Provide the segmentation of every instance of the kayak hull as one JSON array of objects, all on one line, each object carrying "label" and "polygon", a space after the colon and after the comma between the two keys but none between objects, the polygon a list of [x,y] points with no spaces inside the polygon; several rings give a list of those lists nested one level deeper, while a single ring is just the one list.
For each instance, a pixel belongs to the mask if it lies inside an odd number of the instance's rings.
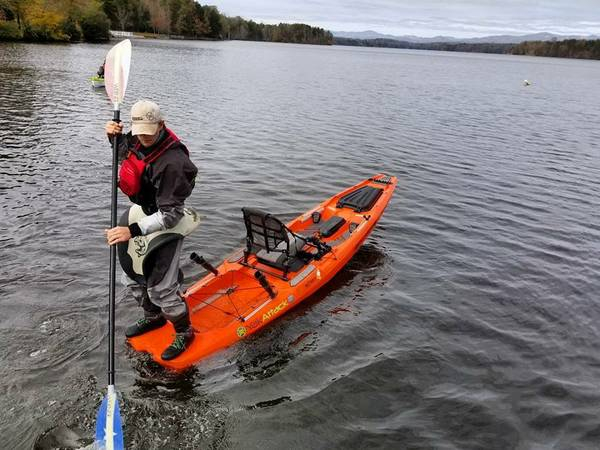
[{"label": "kayak hull", "polygon": [[[317,236],[332,249],[318,260],[314,259],[294,272],[287,273],[258,261],[254,254],[245,259],[243,249],[236,250],[217,268],[218,276],[210,273],[191,286],[184,295],[196,337],[189,348],[174,360],[165,361],[160,358],[161,353],[172,342],[175,332],[170,323],[156,330],[128,340],[135,350],[150,353],[154,360],[169,369],[182,370],[194,365],[206,357],[260,330],[310,296],[330,281],[349,261],[369,235],[381,217],[396,187],[397,178],[379,174],[339,193],[289,222],[286,226],[295,233],[304,236]],[[382,191],[369,209],[358,212],[350,207],[338,207],[338,201],[367,186]],[[319,231],[319,225],[334,217],[342,217],[344,224],[327,237],[323,237]],[[264,274],[275,295],[271,297],[254,276],[257,270]],[[317,224],[313,213],[320,216]]]}]

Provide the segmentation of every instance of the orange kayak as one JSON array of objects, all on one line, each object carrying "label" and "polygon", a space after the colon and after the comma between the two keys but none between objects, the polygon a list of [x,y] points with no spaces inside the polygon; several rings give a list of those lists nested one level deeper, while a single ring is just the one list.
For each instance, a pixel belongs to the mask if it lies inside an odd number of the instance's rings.
[{"label": "orange kayak", "polygon": [[135,350],[150,353],[155,361],[168,368],[182,370],[194,365],[204,358],[258,331],[316,292],[347,264],[373,229],[383,213],[397,184],[396,177],[378,174],[332,197],[286,224],[272,215],[259,210],[247,208],[242,209],[247,232],[246,247],[236,251],[219,266],[189,288],[184,295],[190,314],[195,337],[189,348],[174,360],[163,361],[160,356],[174,338],[174,328],[169,322],[161,328],[128,340]]}]

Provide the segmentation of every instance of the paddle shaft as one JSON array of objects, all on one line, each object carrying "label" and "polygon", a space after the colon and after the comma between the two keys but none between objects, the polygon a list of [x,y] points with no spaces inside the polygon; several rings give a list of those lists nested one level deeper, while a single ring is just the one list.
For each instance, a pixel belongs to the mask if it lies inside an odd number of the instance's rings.
[{"label": "paddle shaft", "polygon": [[[108,385],[114,385],[115,365],[115,297],[116,288],[115,286],[116,280],[116,244],[110,245],[110,265],[109,288],[109,341],[108,364]],[[111,228],[117,227],[117,196],[118,162],[118,137],[116,134],[113,138],[112,179],[111,204]],[[120,122],[120,109],[114,109],[113,121]]]},{"label": "paddle shaft", "polygon": [[[116,268],[117,246],[114,244],[109,246],[110,255],[109,280],[109,306],[108,391],[101,404],[97,414],[95,441],[94,448],[100,448],[110,450],[124,450],[124,445],[122,425],[117,394],[115,388],[115,350]],[[105,86],[106,92],[113,105],[113,121],[120,122],[120,104],[122,103],[128,80],[131,57],[131,42],[127,39],[110,48],[105,60]],[[118,174],[118,135],[114,135],[112,140],[113,150],[112,160],[111,213],[111,230],[117,226],[117,196]]]}]

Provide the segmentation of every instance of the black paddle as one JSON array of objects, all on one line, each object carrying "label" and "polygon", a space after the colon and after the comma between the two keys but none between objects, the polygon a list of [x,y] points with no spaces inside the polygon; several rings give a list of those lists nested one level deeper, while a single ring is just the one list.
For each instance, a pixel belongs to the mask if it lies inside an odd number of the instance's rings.
[{"label": "black paddle", "polygon": [[[116,268],[116,244],[110,246],[109,306],[109,339],[108,362],[108,391],[98,411],[96,429],[96,448],[104,450],[123,450],[124,446],[122,426],[118,401],[114,385],[115,363],[115,290]],[[113,120],[120,123],[120,106],[123,100],[128,80],[131,56],[131,44],[130,40],[125,40],[111,48],[106,58],[105,71],[105,85],[106,91],[114,106]],[[117,226],[117,192],[118,160],[117,135],[113,140],[111,215],[111,229]]]}]

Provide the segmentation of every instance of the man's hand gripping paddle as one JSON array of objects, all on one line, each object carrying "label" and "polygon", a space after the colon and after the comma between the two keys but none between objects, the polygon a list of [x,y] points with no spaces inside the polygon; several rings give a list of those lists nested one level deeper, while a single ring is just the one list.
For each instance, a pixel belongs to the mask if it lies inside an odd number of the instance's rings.
[{"label": "man's hand gripping paddle", "polygon": [[[121,416],[119,410],[119,406],[114,384],[115,349],[114,345],[115,337],[115,287],[116,265],[116,245],[110,245],[109,310],[109,340],[108,363],[108,391],[101,404],[97,417],[95,442],[96,440],[96,448],[104,450],[124,450],[124,445]],[[125,40],[111,48],[106,58],[105,69],[105,89],[114,106],[113,121],[120,122],[120,106],[123,100],[128,80],[131,57],[131,44],[130,40]],[[113,140],[112,175],[111,222],[111,229],[117,225],[117,183],[118,169],[117,136]]]}]

